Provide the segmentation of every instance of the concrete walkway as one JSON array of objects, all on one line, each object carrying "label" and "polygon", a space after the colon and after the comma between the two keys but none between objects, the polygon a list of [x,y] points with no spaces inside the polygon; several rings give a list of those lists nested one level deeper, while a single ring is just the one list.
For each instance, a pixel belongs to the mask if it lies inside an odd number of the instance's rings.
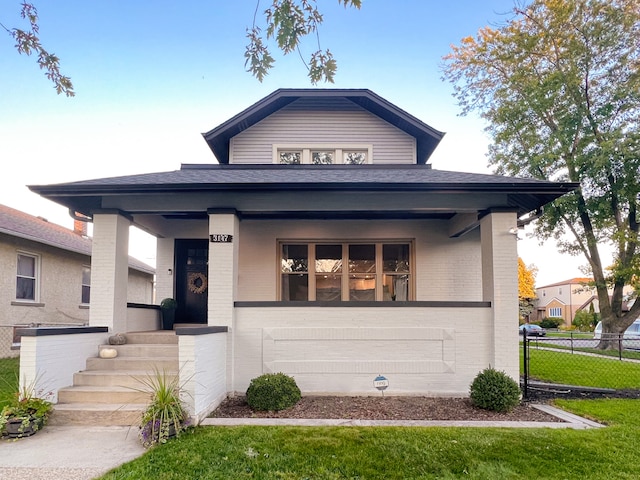
[{"label": "concrete walkway", "polygon": [[[111,469],[141,456],[145,450],[141,445],[137,436],[137,428],[119,427],[46,426],[43,430],[31,437],[17,440],[0,440],[0,479],[23,480],[89,480],[99,476]],[[207,418],[201,424],[206,426],[259,425],[330,426],[411,426],[430,427],[439,426],[519,428],[564,428],[581,429],[603,427],[596,423],[547,405],[540,405],[535,407],[560,418],[564,422],[479,422],[405,421],[325,420],[275,419],[240,418]]]}]

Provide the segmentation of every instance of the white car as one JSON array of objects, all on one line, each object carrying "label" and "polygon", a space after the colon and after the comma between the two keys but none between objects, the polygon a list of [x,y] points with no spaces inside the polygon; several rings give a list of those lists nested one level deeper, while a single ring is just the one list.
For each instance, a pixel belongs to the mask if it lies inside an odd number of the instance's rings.
[{"label": "white car", "polygon": [[[633,324],[628,327],[624,333],[623,337],[624,341],[623,346],[627,348],[636,348],[640,349],[640,318],[635,320]],[[598,322],[595,328],[594,333],[594,339],[600,339],[602,335],[602,322]]]}]

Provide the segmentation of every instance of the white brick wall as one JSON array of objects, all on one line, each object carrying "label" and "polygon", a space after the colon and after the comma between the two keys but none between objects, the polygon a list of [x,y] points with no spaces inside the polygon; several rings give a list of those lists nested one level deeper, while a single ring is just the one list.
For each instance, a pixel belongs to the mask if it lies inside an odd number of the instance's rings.
[{"label": "white brick wall", "polygon": [[179,342],[180,382],[184,392],[182,399],[188,407],[190,413],[198,423],[219,405],[227,396],[226,375],[226,352],[227,336],[226,332],[203,335],[179,335]]},{"label": "white brick wall", "polygon": [[90,325],[101,326],[108,326],[113,331],[126,331],[127,280],[128,270],[128,242],[130,222],[122,216],[114,214],[95,214],[94,219],[94,237],[92,249],[92,286],[90,318]]},{"label": "white brick wall", "polygon": [[20,360],[20,379],[21,385],[31,385],[37,381],[36,387],[37,391],[53,392],[53,403],[57,402],[57,390],[73,384],[73,374],[86,368],[86,359],[97,355],[99,345],[107,342],[109,333],[83,333],[80,334],[22,337],[22,342]]}]

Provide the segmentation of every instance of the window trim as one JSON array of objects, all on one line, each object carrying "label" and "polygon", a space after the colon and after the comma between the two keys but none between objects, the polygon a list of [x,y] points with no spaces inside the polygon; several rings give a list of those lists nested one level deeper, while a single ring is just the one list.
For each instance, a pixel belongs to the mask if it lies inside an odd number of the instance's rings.
[{"label": "window trim", "polygon": [[409,276],[407,298],[406,302],[416,302],[415,244],[414,239],[350,239],[346,240],[322,239],[309,240],[299,239],[277,239],[276,244],[276,297],[277,301],[288,303],[295,300],[283,300],[282,295],[282,282],[283,278],[282,265],[282,245],[305,245],[313,248],[308,248],[307,257],[308,264],[306,273],[308,293],[306,302],[314,303],[319,302],[328,303],[325,301],[319,301],[315,299],[316,294],[315,245],[341,245],[343,254],[342,258],[343,262],[342,270],[339,274],[341,278],[341,300],[327,302],[331,303],[338,303],[342,302],[353,304],[367,303],[368,302],[349,299],[349,286],[350,274],[348,266],[348,259],[349,245],[375,244],[375,262],[376,266],[375,277],[375,303],[385,302],[383,289],[385,272],[383,265],[383,245],[400,244],[409,246],[409,272],[405,274]]},{"label": "window trim", "polygon": [[373,146],[370,144],[355,144],[316,143],[312,144],[273,144],[272,160],[274,164],[280,164],[279,159],[279,153],[282,151],[301,152],[301,164],[307,165],[312,164],[311,159],[313,151],[334,151],[334,161],[333,165],[342,165],[344,161],[343,151],[357,151],[366,152],[367,160],[364,164],[372,164],[372,154]]},{"label": "window trim", "polygon": [[[27,304],[40,304],[40,290],[41,268],[41,255],[30,252],[19,250],[16,253],[16,262],[15,275],[16,283],[14,291],[14,300],[16,303]],[[20,256],[29,257],[34,259],[34,298],[30,299],[18,298],[17,293],[17,278],[32,278],[21,275],[18,275],[18,259]]]},{"label": "window trim", "polygon": [[[91,266],[89,265],[82,265],[81,270],[81,294],[80,305],[83,306],[87,306],[90,304],[91,288]],[[83,299],[83,291],[85,286],[88,287],[89,291],[89,302],[84,302]],[[89,283],[87,284],[84,283],[84,270],[88,268],[89,276]]]},{"label": "window trim", "polygon": [[[562,316],[562,307],[551,307],[548,309],[549,317],[556,318],[561,318]],[[554,311],[558,311],[558,315],[553,315]]]}]

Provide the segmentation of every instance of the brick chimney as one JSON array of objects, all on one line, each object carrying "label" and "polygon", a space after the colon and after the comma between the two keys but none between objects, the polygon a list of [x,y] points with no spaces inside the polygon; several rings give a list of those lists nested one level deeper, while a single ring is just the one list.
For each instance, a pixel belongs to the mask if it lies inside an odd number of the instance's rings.
[{"label": "brick chimney", "polygon": [[87,222],[79,221],[81,220],[74,219],[74,233],[75,233],[82,236],[83,237],[87,237],[88,235],[88,226]]}]

